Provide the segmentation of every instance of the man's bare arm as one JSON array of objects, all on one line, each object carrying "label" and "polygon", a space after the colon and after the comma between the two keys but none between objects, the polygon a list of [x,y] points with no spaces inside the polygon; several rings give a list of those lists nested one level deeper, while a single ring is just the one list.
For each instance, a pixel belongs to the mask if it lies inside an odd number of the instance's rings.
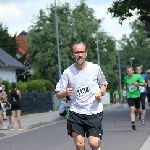
[{"label": "man's bare arm", "polygon": [[57,92],[56,93],[56,97],[59,99],[63,99],[67,96],[71,96],[73,91],[72,88],[67,88],[66,91],[61,90]]}]

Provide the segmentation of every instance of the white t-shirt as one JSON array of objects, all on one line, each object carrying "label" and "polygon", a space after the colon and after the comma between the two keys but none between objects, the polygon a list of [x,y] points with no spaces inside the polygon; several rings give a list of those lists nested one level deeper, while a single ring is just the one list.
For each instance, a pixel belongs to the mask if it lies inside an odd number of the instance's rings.
[{"label": "white t-shirt", "polygon": [[126,96],[126,90],[123,90],[123,96]]},{"label": "white t-shirt", "polygon": [[87,62],[87,66],[83,69],[81,70],[77,70],[74,66],[74,64],[69,67],[65,70],[61,76],[61,78],[57,84],[56,87],[55,91],[59,91],[61,90],[66,91],[67,88],[72,87],[73,91],[73,93],[71,97],[72,103],[71,101],[70,111],[73,111],[77,113],[90,115],[93,114],[99,113],[103,111],[103,106],[100,100],[99,103],[95,98],[95,93],[98,93],[100,90],[100,85],[105,84],[103,85],[107,85],[107,82],[100,67],[96,64],[94,64],[91,62]]}]

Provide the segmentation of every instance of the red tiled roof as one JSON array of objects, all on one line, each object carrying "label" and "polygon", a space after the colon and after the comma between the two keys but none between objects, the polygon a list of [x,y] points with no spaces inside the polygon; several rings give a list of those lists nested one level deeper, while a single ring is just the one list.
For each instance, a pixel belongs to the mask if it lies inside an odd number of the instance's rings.
[{"label": "red tiled roof", "polygon": [[16,37],[16,41],[18,45],[18,53],[22,55],[22,56],[26,54],[27,52],[27,44],[26,46],[27,35],[20,35]]}]

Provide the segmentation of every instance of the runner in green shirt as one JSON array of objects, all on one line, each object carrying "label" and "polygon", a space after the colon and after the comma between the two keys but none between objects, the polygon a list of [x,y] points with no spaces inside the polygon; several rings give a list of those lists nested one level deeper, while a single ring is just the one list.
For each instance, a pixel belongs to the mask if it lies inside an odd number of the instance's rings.
[{"label": "runner in green shirt", "polygon": [[139,86],[145,86],[145,82],[141,76],[137,74],[134,74],[134,72],[133,67],[130,67],[130,66],[126,68],[128,76],[127,74],[124,78],[124,90],[126,87],[127,91],[127,95],[128,103],[130,110],[130,114],[132,125],[132,129],[135,130],[136,130],[135,119],[135,107],[138,113],[140,112],[140,93]]}]

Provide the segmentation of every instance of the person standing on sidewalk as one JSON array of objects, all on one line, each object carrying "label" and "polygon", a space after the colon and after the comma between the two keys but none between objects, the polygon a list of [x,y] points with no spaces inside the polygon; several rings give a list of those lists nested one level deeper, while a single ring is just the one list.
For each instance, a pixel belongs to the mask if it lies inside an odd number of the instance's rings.
[{"label": "person standing on sidewalk", "polygon": [[119,93],[116,89],[113,93],[113,102],[114,104],[119,103]]},{"label": "person standing on sidewalk", "polygon": [[79,43],[74,43],[71,50],[71,55],[75,62],[74,64],[73,64],[65,70],[61,76],[61,78],[57,84],[55,89],[57,98],[62,99],[67,96],[71,96],[71,100],[70,113],[69,117],[67,120],[67,125],[68,135],[70,135],[74,140],[76,147],[77,150],[85,150],[85,144],[84,140],[85,134],[88,139],[88,142],[90,146],[93,150],[97,150],[99,149],[102,136],[103,132],[102,126],[103,110],[103,106],[101,100],[101,99],[104,94],[106,90],[107,84],[105,77],[102,72],[100,66],[91,62],[89,62],[85,61],[85,60],[87,56],[87,50],[86,45],[82,42],[77,42]]},{"label": "person standing on sidewalk", "polygon": [[126,89],[123,89],[122,92],[123,99],[123,103],[127,103],[127,100]]},{"label": "person standing on sidewalk", "polygon": [[17,114],[17,120],[19,127],[18,125],[18,130],[23,130],[21,123],[21,101],[20,103],[21,98],[21,94],[20,89],[19,91],[16,87],[16,83],[13,82],[12,85],[12,87],[10,91],[9,92],[11,100],[10,102],[11,104],[11,114],[12,112],[11,121],[11,130],[14,130],[14,125],[15,117]]},{"label": "person standing on sidewalk", "polygon": [[150,69],[148,69],[147,74],[146,82],[147,84],[146,88],[147,90],[147,94],[148,104],[150,107]]},{"label": "person standing on sidewalk", "polygon": [[[139,86],[140,94],[140,103],[142,106],[142,111],[143,112],[139,113],[139,119],[141,119],[141,124],[144,125],[145,125],[145,118],[146,112],[145,105],[146,91],[145,87],[141,86]],[[137,66],[136,69],[136,73],[139,74],[146,82],[146,75],[144,74],[142,74],[142,68],[139,66]]]},{"label": "person standing on sidewalk", "polygon": [[0,129],[4,128],[3,127],[3,112],[1,104],[3,99],[2,93],[2,89],[1,85],[3,81],[1,77],[0,79]]},{"label": "person standing on sidewalk", "polygon": [[138,113],[140,113],[140,93],[139,86],[145,86],[145,82],[142,77],[138,74],[134,74],[134,72],[133,67],[129,66],[125,69],[127,70],[127,74],[124,78],[124,89],[127,89],[127,93],[128,103],[130,110],[130,114],[132,125],[132,129],[135,130],[136,130],[135,119],[135,107]]},{"label": "person standing on sidewalk", "polygon": [[70,102],[71,98],[69,101],[66,97],[61,101],[61,103],[59,107],[59,115],[62,116],[66,116],[68,111],[69,111],[70,107]]},{"label": "person standing on sidewalk", "polygon": [[7,95],[5,89],[5,85],[1,85],[2,89],[2,93],[3,99],[1,105],[2,103],[3,115],[3,120],[7,120],[6,111],[6,106],[5,108],[7,100]]}]

